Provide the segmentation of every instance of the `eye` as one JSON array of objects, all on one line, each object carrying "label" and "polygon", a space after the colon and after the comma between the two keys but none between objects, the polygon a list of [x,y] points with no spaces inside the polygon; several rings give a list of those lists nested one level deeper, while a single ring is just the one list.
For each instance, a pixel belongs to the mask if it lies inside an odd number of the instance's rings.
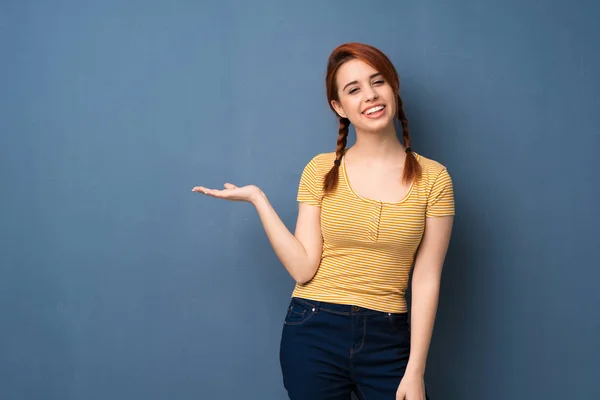
[{"label": "eye", "polygon": [[353,89],[350,89],[348,93],[351,94],[357,93],[356,92],[360,89],[356,88],[351,88]]},{"label": "eye", "polygon": [[378,80],[373,83],[377,85],[383,84],[386,82],[383,80]]}]

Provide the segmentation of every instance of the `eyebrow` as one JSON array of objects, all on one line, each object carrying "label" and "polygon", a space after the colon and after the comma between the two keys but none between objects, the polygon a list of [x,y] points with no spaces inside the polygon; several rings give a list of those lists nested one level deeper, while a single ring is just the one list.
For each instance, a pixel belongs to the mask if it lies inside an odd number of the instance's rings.
[{"label": "eyebrow", "polygon": [[[351,82],[350,82],[344,86],[343,90],[345,90],[348,86],[359,83],[356,80]],[[377,73],[372,74],[369,79],[372,79],[378,76],[382,76],[381,73],[377,72]]]}]

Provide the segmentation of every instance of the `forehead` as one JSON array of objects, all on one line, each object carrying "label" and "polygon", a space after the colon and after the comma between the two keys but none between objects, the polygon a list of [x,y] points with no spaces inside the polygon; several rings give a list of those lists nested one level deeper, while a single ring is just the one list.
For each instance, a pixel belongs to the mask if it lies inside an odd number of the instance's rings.
[{"label": "forehead", "polygon": [[338,70],[337,79],[338,87],[342,87],[348,83],[354,81],[368,80],[370,76],[378,72],[377,70],[365,62],[361,60],[357,59],[353,59],[344,63]]}]

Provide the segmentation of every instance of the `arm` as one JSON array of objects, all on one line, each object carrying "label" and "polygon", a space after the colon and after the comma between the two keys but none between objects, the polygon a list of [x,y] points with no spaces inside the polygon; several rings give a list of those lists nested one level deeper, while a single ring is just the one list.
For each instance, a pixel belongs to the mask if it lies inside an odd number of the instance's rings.
[{"label": "arm", "polygon": [[427,356],[431,340],[438,303],[442,269],[450,239],[453,222],[453,216],[444,216],[442,217],[430,217],[426,219],[425,232],[417,254],[413,275],[412,286],[411,338],[410,356],[407,368],[406,375],[423,378],[425,370]]},{"label": "arm", "polygon": [[307,282],[316,274],[321,258],[323,242],[321,233],[320,218],[320,207],[299,202],[299,207],[295,233],[293,236],[273,208],[264,194],[261,190],[252,202],[256,209],[268,238],[278,258],[296,282],[302,284]]},{"label": "arm", "polygon": [[300,202],[295,234],[291,234],[274,209],[263,192],[257,187],[253,185],[238,187],[230,183],[226,183],[223,190],[210,189],[200,186],[193,187],[192,191],[204,194],[212,197],[235,201],[245,201],[251,203],[256,209],[268,238],[278,258],[295,281],[301,284],[309,281],[317,271],[321,258],[323,242],[321,233],[320,216],[320,207]]}]

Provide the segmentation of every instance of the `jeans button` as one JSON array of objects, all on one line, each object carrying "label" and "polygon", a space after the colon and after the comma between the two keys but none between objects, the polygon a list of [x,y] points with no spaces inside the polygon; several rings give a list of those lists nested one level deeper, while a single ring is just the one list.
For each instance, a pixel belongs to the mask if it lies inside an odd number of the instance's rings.
[{"label": "jeans button", "polygon": [[352,310],[355,312],[359,311],[360,309],[360,307],[356,306],[352,306]]}]

